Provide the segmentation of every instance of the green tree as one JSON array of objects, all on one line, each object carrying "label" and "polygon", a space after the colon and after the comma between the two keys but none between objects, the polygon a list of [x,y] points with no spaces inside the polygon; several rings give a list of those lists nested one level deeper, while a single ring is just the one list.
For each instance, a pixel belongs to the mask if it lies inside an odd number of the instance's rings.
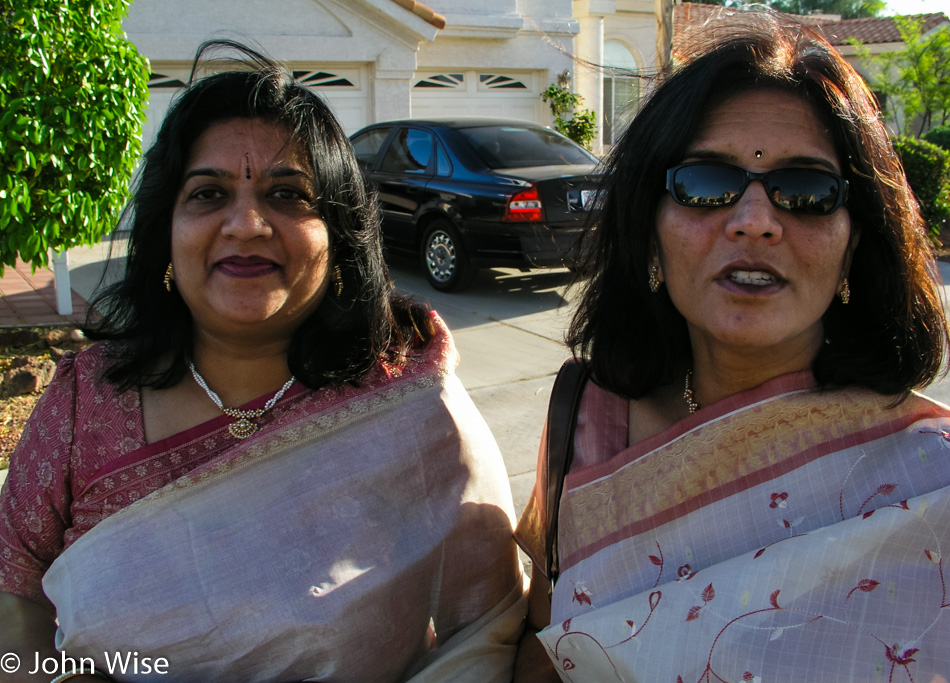
[{"label": "green tree", "polygon": [[128,195],[127,187],[141,151],[141,130],[147,98],[148,63],[124,37],[120,26],[130,0],[17,0],[12,7],[7,0],[0,0],[0,167],[0,270],[15,263],[17,256],[37,267],[46,266],[48,249],[58,251],[99,241],[111,228]]},{"label": "green tree", "polygon": [[[926,34],[922,34],[923,20],[915,17],[894,17],[904,44],[903,51],[871,55],[866,46],[859,45],[859,55],[871,74],[868,80],[870,87],[883,98],[882,105],[887,112],[903,112],[902,120],[895,121],[897,132],[919,136],[934,125],[944,125],[950,122],[950,28],[946,25],[939,26]],[[908,129],[916,121],[915,130]]]}]

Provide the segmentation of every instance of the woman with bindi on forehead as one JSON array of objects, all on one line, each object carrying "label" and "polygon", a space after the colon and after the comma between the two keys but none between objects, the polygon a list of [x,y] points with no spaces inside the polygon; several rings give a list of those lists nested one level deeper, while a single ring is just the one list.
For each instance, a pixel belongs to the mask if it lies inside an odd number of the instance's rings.
[{"label": "woman with bindi on forehead", "polygon": [[950,543],[950,408],[917,394],[942,372],[949,334],[925,226],[876,107],[860,76],[821,36],[766,11],[713,17],[657,85],[610,156],[597,214],[585,236],[589,277],[567,338],[574,354],[555,380],[534,492],[515,535],[533,562],[528,628],[519,653],[515,680],[616,681],[943,680],[950,668],[950,632],[941,549]]}]

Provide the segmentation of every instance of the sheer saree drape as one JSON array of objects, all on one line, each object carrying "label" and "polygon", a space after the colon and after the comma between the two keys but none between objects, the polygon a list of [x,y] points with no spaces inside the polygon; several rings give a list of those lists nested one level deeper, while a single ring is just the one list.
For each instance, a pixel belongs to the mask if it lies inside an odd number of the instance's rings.
[{"label": "sheer saree drape", "polygon": [[[228,446],[163,486],[154,487],[103,518],[59,553],[44,574],[43,589],[57,611],[57,646],[73,658],[90,657],[116,680],[237,681],[297,681],[508,680],[524,611],[521,569],[511,537],[512,508],[505,469],[491,434],[453,372],[457,356],[447,332],[402,367],[378,366],[361,386],[299,392],[252,438]],[[212,448],[226,438],[226,419],[192,429],[141,461],[134,449],[91,477],[83,490],[110,489],[129,475],[149,479],[149,463],[173,460],[176,453]],[[110,672],[107,659],[130,652],[169,661],[167,675]]]},{"label": "sheer saree drape", "polygon": [[[894,408],[892,399],[860,390],[818,392],[807,375],[790,375],[707,408],[654,438],[616,451],[617,430],[627,431],[625,419],[613,420],[613,434],[578,434],[581,466],[568,475],[560,508],[559,543],[562,570],[552,600],[552,625],[539,635],[564,680],[583,681],[942,681],[950,678],[950,607],[943,558],[950,541],[950,410],[916,394]],[[622,416],[618,398],[592,386],[581,409]],[[519,528],[523,544],[541,553],[530,530],[544,527],[534,500]]]}]

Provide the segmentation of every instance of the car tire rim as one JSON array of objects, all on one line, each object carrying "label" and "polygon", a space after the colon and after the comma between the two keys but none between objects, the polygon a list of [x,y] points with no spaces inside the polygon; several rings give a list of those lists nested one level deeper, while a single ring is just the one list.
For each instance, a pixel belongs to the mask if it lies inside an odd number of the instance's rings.
[{"label": "car tire rim", "polygon": [[457,256],[454,242],[448,234],[442,231],[436,231],[431,236],[428,242],[425,256],[427,268],[434,280],[441,283],[449,281],[455,272]]}]

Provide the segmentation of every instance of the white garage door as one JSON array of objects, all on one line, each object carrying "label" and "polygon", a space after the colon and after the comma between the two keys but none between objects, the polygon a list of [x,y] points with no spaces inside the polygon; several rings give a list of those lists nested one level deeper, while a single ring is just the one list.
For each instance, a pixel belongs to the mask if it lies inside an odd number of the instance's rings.
[{"label": "white garage door", "polygon": [[143,125],[142,141],[143,151],[147,150],[154,140],[164,117],[175,95],[183,89],[189,77],[189,72],[185,70],[171,69],[163,69],[161,73],[152,73],[148,84],[149,90],[149,98],[146,115],[146,120]]},{"label": "white garage door", "polygon": [[[328,103],[348,135],[369,123],[369,98],[365,75],[365,68],[355,67],[338,68],[303,65],[294,65],[293,74],[295,79],[320,94]],[[152,73],[149,83],[149,99],[146,122],[143,127],[143,149],[147,149],[154,140],[163,118],[175,96],[184,88],[190,73],[186,70],[156,67],[162,73]]]},{"label": "white garage door", "polygon": [[369,89],[367,83],[365,68],[341,67],[320,67],[304,68],[295,65],[293,73],[296,80],[319,93],[329,104],[347,135],[351,134],[370,123]]},{"label": "white garage door", "polygon": [[438,72],[418,73],[413,82],[411,110],[414,117],[461,116],[491,116],[512,118],[545,123],[544,106],[540,98],[540,74],[528,72],[473,71],[447,70]]}]

